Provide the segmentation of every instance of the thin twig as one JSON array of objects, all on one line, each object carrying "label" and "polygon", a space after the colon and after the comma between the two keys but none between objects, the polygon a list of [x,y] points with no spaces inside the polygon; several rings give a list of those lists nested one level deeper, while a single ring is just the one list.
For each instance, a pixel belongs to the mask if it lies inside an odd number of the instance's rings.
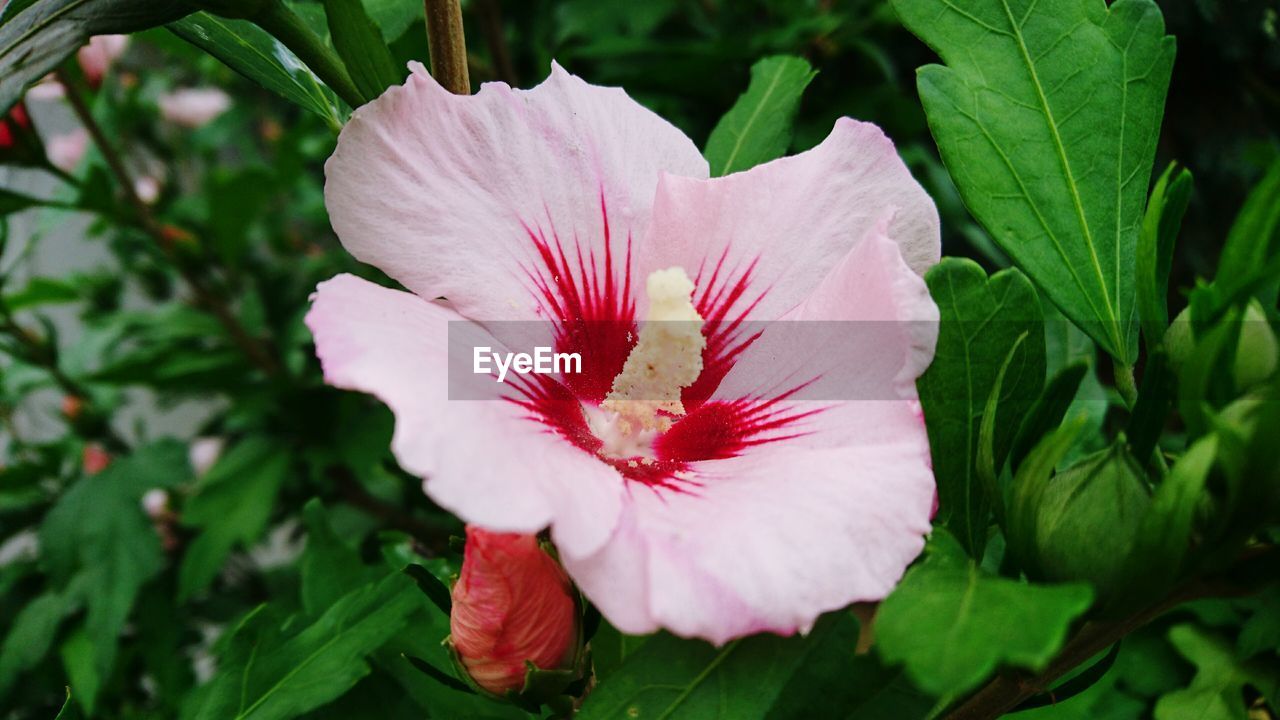
[{"label": "thin twig", "polygon": [[131,175],[100,125],[95,121],[74,80],[65,73],[58,71],[59,78],[65,88],[65,97],[95,143],[117,181],[123,188],[126,198],[134,210],[135,219],[141,229],[153,238],[160,249],[172,260],[175,267],[192,290],[195,305],[213,315],[225,329],[233,342],[251,362],[269,375],[278,375],[281,369],[274,353],[245,329],[235,317],[226,303],[210,288],[202,277],[173,256],[172,245],[146,203],[137,195]]},{"label": "thin twig", "polygon": [[424,0],[432,76],[446,89],[455,94],[470,95],[470,84],[462,14],[459,0]]},{"label": "thin twig", "polygon": [[434,554],[444,553],[448,547],[449,533],[420,520],[396,505],[384,501],[370,494],[355,478],[346,467],[335,465],[328,468],[327,473],[336,485],[342,500],[349,505],[379,520],[387,526],[409,534],[425,549]]}]

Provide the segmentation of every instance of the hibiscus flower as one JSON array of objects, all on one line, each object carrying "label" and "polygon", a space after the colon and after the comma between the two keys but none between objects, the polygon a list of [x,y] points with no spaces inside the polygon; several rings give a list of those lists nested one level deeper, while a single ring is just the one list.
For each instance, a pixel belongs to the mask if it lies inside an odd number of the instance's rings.
[{"label": "hibiscus flower", "polygon": [[[492,531],[532,533],[548,527],[567,571],[608,620],[625,633],[670,632],[720,643],[752,632],[805,632],[821,613],[885,596],[923,547],[935,490],[915,381],[932,359],[938,314],[920,275],[939,258],[937,210],[877,126],[841,118],[825,142],[807,152],[722,178],[708,179],[708,165],[688,137],[618,89],[592,86],[555,65],[548,80],[528,92],[490,82],[476,96],[451,96],[416,63],[407,82],[353,113],[326,167],[326,201],[336,233],[350,253],[399,281],[408,293],[343,274],[320,285],[307,319],[329,384],[377,395],[397,416],[392,448],[404,469],[423,478],[427,495],[468,522]],[[449,400],[449,325],[467,321],[481,334],[512,320],[546,324],[558,351],[581,353],[583,373],[514,384],[500,401]],[[618,378],[642,338],[655,283],[665,308],[683,295],[703,328],[697,379],[673,381],[680,402],[667,403],[658,424],[613,422]],[[767,337],[777,326],[839,320],[824,352],[778,353]],[[802,397],[801,388],[835,366],[855,369],[845,398]]]}]

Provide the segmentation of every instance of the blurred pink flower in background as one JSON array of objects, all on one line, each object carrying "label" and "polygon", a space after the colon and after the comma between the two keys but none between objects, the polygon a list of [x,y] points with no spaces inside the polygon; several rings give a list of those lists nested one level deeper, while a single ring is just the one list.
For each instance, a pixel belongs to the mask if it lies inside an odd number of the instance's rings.
[{"label": "blurred pink flower in background", "polygon": [[82,469],[86,475],[94,475],[106,469],[110,464],[113,456],[100,445],[96,443],[89,443],[84,446],[82,453]]},{"label": "blurred pink flower in background", "polygon": [[216,437],[199,437],[193,440],[190,446],[188,458],[194,472],[197,477],[203,476],[214,465],[221,455],[225,445],[225,438]]},{"label": "blurred pink flower in background", "polygon": [[[938,313],[921,276],[941,254],[937,210],[877,126],[841,118],[825,141],[808,152],[710,180],[707,163],[688,137],[618,89],[592,86],[554,65],[550,79],[528,92],[489,82],[474,96],[451,95],[416,63],[407,82],[355,111],[326,166],[326,204],[339,239],[354,256],[383,270],[411,292],[401,292],[345,274],[319,285],[308,319],[328,383],[379,396],[397,415],[392,450],[435,501],[474,525],[505,532],[534,533],[548,527],[567,572],[613,625],[628,634],[662,629],[719,643],[754,632],[805,632],[822,612],[884,598],[922,549],[936,489],[915,381],[933,359]],[[449,400],[449,325],[466,319],[484,335],[489,321],[522,321],[544,333],[557,352],[581,352],[584,372],[557,378],[541,374],[507,386],[501,401]],[[701,370],[695,378],[665,377],[668,415],[637,424],[614,409],[620,380],[654,309],[671,301],[706,324],[681,347],[652,347],[659,361],[677,350]],[[823,352],[768,353],[767,334],[802,321],[839,321]],[[833,367],[856,369],[847,399],[804,400],[792,396]],[[476,344],[502,348],[502,338],[486,336]]]},{"label": "blurred pink flower in background", "polygon": [[527,661],[544,670],[567,668],[572,664],[580,647],[579,609],[570,580],[555,559],[545,552],[534,535],[491,533],[469,525],[466,532],[465,556],[459,577],[452,591],[451,642],[460,662],[478,686],[498,696],[510,690],[519,691],[524,683]]},{"label": "blurred pink flower in background", "polygon": [[53,136],[46,143],[46,153],[51,163],[56,167],[66,172],[71,173],[78,167],[88,148],[89,138],[87,131],[81,127],[67,133]]},{"label": "blurred pink flower in background", "polygon": [[107,72],[116,59],[124,52],[130,39],[127,35],[99,35],[91,38],[89,42],[78,50],[77,59],[86,80],[92,89],[99,88]]},{"label": "blurred pink flower in background", "polygon": [[148,204],[152,204],[159,198],[161,190],[161,185],[158,179],[149,175],[142,175],[134,178],[134,191],[143,202]]},{"label": "blurred pink flower in background", "polygon": [[218,88],[183,88],[160,96],[158,101],[162,117],[173,124],[189,128],[198,128],[208,123],[231,107],[231,97]]}]

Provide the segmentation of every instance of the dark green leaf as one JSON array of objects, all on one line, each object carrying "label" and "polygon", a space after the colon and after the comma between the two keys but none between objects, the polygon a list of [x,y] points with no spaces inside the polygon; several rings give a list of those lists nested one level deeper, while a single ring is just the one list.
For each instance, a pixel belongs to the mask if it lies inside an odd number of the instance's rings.
[{"label": "dark green leaf", "polygon": [[3,297],[3,304],[11,312],[38,306],[73,302],[79,299],[79,295],[75,287],[69,282],[47,278],[36,277],[31,279],[23,289]]},{"label": "dark green leaf", "polygon": [[61,205],[61,203],[41,199],[0,188],[0,218],[32,207],[47,205]]},{"label": "dark green leaf", "polygon": [[1039,441],[1019,467],[1013,478],[1010,502],[1008,508],[1008,525],[1004,528],[1009,549],[1018,566],[1029,574],[1039,575],[1035,545],[1039,507],[1055,468],[1077,441],[1085,424],[1085,418],[1078,418],[1064,424]]},{"label": "dark green leaf", "polygon": [[420,604],[418,592],[410,579],[396,573],[379,582],[352,590],[313,623],[288,639],[264,635],[232,639],[243,646],[231,655],[235,661],[222,665],[201,698],[200,709],[192,716],[197,720],[287,720],[319,707],[340,696],[371,671],[365,658],[403,628],[407,618]]},{"label": "dark green leaf", "polygon": [[759,635],[734,641],[720,648],[698,641],[684,640],[665,634],[653,637],[628,657],[608,681],[594,689],[576,717],[582,720],[628,718],[667,718],[671,720],[702,718],[733,718],[737,720],[764,718],[779,698],[784,688],[802,673],[826,637],[853,620],[846,614],[823,617],[808,637],[782,638],[770,635]]},{"label": "dark green leaf", "polygon": [[998,524],[1004,527],[1006,503],[999,486],[999,470],[995,460],[994,439],[1002,388],[1007,371],[1027,339],[1027,333],[1023,332],[1017,339],[1002,363],[994,381],[983,410],[980,426],[975,472],[994,511]]},{"label": "dark green leaf", "polygon": [[164,441],[141,449],[128,456],[114,460],[103,472],[78,481],[47,515],[40,529],[42,560],[55,578],[69,578],[74,571],[83,579],[88,610],[85,626],[98,654],[95,666],[102,676],[109,676],[115,659],[116,639],[123,629],[142,586],[163,569],[164,560],[159,537],[140,505],[143,494],[151,488],[169,488],[191,477],[184,446],[172,441]]},{"label": "dark green leaf", "polygon": [[1162,351],[1156,351],[1149,356],[1144,371],[1138,399],[1134,407],[1127,430],[1127,434],[1134,456],[1142,463],[1146,463],[1155,449],[1173,403],[1175,390],[1173,374],[1169,367],[1166,354]]},{"label": "dark green leaf", "polygon": [[1153,496],[1150,508],[1142,522],[1129,563],[1131,576],[1138,582],[1151,587],[1157,592],[1173,583],[1183,568],[1189,552],[1196,513],[1203,498],[1205,487],[1217,453],[1218,445],[1214,436],[1210,435],[1197,441],[1179,459],[1157,488]]},{"label": "dark green leaf", "polygon": [[1136,286],[1139,316],[1148,347],[1155,347],[1161,343],[1169,323],[1167,305],[1168,281],[1176,237],[1192,191],[1192,175],[1184,167],[1174,175],[1176,165],[1171,163],[1154,186],[1149,199],[1138,244],[1136,259]]},{"label": "dark green leaf", "polygon": [[876,621],[876,646],[887,662],[903,663],[910,678],[921,689],[944,699],[953,698],[977,686],[1001,665],[1034,670],[1042,669],[1059,650],[1073,621],[1090,607],[1093,594],[1085,584],[1033,585],[985,574],[968,559],[956,540],[943,530],[934,530],[924,562],[910,570],[894,592],[881,604]]},{"label": "dark green leaf", "polygon": [[341,126],[343,115],[335,95],[286,47],[257,26],[247,21],[218,17],[205,12],[199,12],[167,25],[174,33],[217,58],[237,72],[320,116],[334,127]]},{"label": "dark green leaf", "polygon": [[416,23],[422,23],[424,16],[424,3],[417,0],[365,0],[364,4],[370,16],[379,28],[385,42],[390,43],[401,37],[412,26]]},{"label": "dark green leaf", "polygon": [[403,80],[404,73],[397,71],[395,63],[379,30],[367,13],[361,0],[324,0],[329,29],[335,48],[345,64],[352,80],[367,102],[374,99],[390,86],[398,84]]},{"label": "dark green leaf", "polygon": [[934,362],[917,383],[926,419],[939,495],[939,516],[974,557],[980,557],[986,540],[991,500],[976,471],[983,412],[1001,367],[1020,337],[1027,336],[1021,350],[1012,357],[999,402],[999,421],[993,437],[993,467],[1000,468],[1008,454],[1016,428],[1042,388],[1045,370],[1044,328],[1035,291],[1025,277],[1015,270],[1002,271],[988,279],[984,271],[974,262],[949,257],[930,270],[925,278],[940,312],[941,323]]},{"label": "dark green leaf", "polygon": [[81,581],[74,586],[59,592],[51,592],[38,596],[24,607],[11,619],[6,620],[7,631],[3,643],[0,647],[0,700],[4,699],[19,678],[20,673],[36,665],[49,650],[64,619],[80,608],[83,602]]},{"label": "dark green leaf", "polygon": [[1078,361],[1065,367],[1052,377],[1023,420],[1011,448],[1009,459],[1011,467],[1016,471],[1035,445],[1047,434],[1060,426],[1076,396],[1082,381],[1089,369],[1088,362]]},{"label": "dark green leaf", "polygon": [[1049,3],[1011,3],[1006,0],[893,0],[904,25],[938,52],[948,66],[928,65],[918,72],[918,87],[938,148],[968,207],[1003,249],[1069,317],[1117,359],[1130,364],[1136,359],[1135,251],[1175,49],[1174,38],[1165,35],[1160,11],[1152,0],[1120,0],[1108,6],[1096,0],[1065,0]]},{"label": "dark green leaf", "polygon": [[353,587],[359,587],[384,575],[385,571],[380,567],[364,565],[356,551],[345,543],[333,530],[329,523],[324,507],[318,499],[312,499],[303,509],[303,515],[308,531],[306,549],[300,561],[302,607],[307,616],[319,616]]},{"label": "dark green leaf", "polygon": [[265,528],[275,504],[276,495],[288,476],[292,459],[287,448],[267,436],[256,436],[237,445],[223,455],[202,479],[195,494],[186,505],[183,515],[184,523],[202,529],[187,551],[179,574],[179,596],[184,599],[205,588],[215,577],[226,557],[237,543],[246,545],[256,541]]},{"label": "dark green leaf", "polygon": [[744,170],[785,155],[791,140],[793,125],[803,91],[816,74],[805,59],[789,56],[775,56],[761,59],[752,66],[750,85],[714,128],[708,140],[705,153],[714,177]]},{"label": "dark green leaf", "polygon": [[7,111],[22,95],[26,88],[52,71],[94,35],[131,32],[163,24],[181,17],[191,11],[191,7],[177,0],[37,0],[23,8],[0,24],[0,112]]}]

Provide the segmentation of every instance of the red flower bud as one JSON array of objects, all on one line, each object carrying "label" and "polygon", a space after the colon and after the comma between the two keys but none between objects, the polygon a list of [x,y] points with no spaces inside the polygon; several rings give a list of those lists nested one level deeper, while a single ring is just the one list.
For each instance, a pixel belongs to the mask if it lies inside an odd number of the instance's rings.
[{"label": "red flower bud", "polygon": [[579,611],[570,580],[556,560],[542,550],[535,535],[492,533],[469,525],[463,566],[452,592],[451,642],[463,667],[479,687],[500,697],[510,690],[518,691],[523,687],[527,660],[545,671],[571,667],[580,644]]},{"label": "red flower bud", "polygon": [[20,102],[11,109],[6,117],[0,119],[0,151],[9,150],[17,144],[17,140],[20,130],[30,130],[30,119],[26,112],[24,105]]},{"label": "red flower bud", "polygon": [[82,466],[86,475],[94,475],[106,469],[112,460],[112,456],[101,446],[95,443],[90,443],[85,446],[82,453]]},{"label": "red flower bud", "polygon": [[63,397],[61,404],[61,410],[64,417],[68,420],[73,422],[79,418],[83,411],[84,405],[83,399],[75,395],[67,395]]}]

